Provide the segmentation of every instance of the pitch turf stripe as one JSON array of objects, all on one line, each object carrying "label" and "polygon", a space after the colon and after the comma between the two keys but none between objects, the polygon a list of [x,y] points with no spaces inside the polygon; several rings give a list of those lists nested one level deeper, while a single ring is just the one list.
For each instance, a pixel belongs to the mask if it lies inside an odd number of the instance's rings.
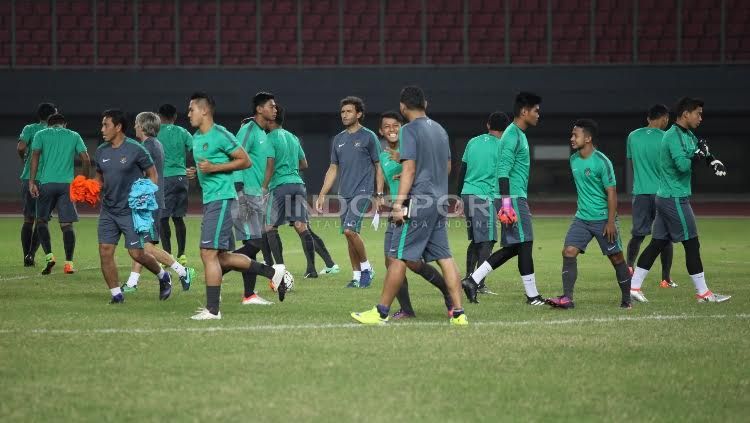
[{"label": "pitch turf stripe", "polygon": [[[45,328],[29,329],[0,329],[0,334],[51,335],[80,335],[115,334],[153,334],[176,333],[247,332],[264,332],[306,330],[345,329],[365,328],[369,326],[356,323],[340,323],[336,324],[265,325],[251,326],[230,326],[226,327],[218,326],[200,327],[190,326],[166,328],[113,328],[91,329],[49,329]],[[669,321],[711,319],[717,320],[728,319],[750,319],[750,314],[737,314],[735,315],[665,315],[608,317],[594,318],[512,321],[487,321],[471,322],[470,326],[489,327],[549,326],[592,324],[601,324],[625,322],[654,321]],[[415,322],[412,323],[400,322],[395,324],[389,323],[385,327],[399,328],[428,327],[449,327],[447,319],[443,321]]]}]

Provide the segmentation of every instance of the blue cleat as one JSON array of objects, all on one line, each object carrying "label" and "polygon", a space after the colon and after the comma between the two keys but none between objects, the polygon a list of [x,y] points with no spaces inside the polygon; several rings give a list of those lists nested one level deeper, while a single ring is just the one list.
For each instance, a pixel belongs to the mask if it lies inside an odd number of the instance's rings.
[{"label": "blue cleat", "polygon": [[109,303],[110,304],[120,304],[124,303],[124,297],[122,293],[112,296],[112,297]]},{"label": "blue cleat", "polygon": [[165,272],[165,276],[159,280],[159,288],[160,290],[159,295],[159,299],[163,301],[168,299],[171,294],[172,290],[171,277],[169,273]]},{"label": "blue cleat", "polygon": [[373,278],[373,272],[370,270],[362,270],[361,273],[359,284],[359,288],[369,288],[372,282]]}]

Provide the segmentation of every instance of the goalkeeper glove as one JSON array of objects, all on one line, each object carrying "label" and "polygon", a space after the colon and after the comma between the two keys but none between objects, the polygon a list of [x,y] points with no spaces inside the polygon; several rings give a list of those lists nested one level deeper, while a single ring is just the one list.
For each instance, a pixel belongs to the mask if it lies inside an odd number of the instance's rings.
[{"label": "goalkeeper glove", "polygon": [[502,199],[502,206],[497,216],[501,223],[507,225],[511,225],[517,221],[517,216],[515,211],[513,208],[510,197],[506,197]]},{"label": "goalkeeper glove", "polygon": [[711,157],[707,160],[708,165],[712,168],[713,171],[716,176],[724,176],[727,174],[725,165],[720,161],[719,160],[712,157]]},{"label": "goalkeeper glove", "polygon": [[694,157],[701,158],[705,158],[710,157],[710,153],[708,145],[706,140],[704,139],[700,139],[697,144],[696,146],[696,150],[694,152]]}]

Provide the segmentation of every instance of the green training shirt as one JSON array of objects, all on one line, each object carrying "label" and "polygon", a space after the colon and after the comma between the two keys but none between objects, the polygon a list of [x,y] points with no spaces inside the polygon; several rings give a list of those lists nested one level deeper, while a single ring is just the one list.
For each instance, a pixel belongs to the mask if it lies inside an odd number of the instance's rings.
[{"label": "green training shirt", "polygon": [[526,198],[530,168],[530,154],[529,147],[526,135],[515,123],[510,123],[501,136],[501,148],[498,178],[504,177],[509,178],[510,190],[511,197]]},{"label": "green training shirt", "polygon": [[280,185],[291,184],[304,184],[303,180],[300,175],[299,168],[299,162],[305,159],[305,155],[298,138],[290,132],[282,128],[276,128],[267,135],[267,140],[269,152],[269,157],[274,157],[274,172],[269,184],[269,189],[273,189]]},{"label": "green training shirt", "polygon": [[589,221],[608,220],[607,188],[617,186],[613,167],[609,159],[597,149],[587,158],[583,158],[578,151],[570,156],[570,165],[577,191],[577,211],[575,216],[580,219]]},{"label": "green training shirt", "polygon": [[[231,161],[230,154],[241,147],[235,137],[221,125],[215,124],[205,133],[201,133],[198,129],[193,136],[193,156],[196,164],[206,160],[214,164],[223,164]],[[225,172],[205,174],[198,169],[197,173],[203,193],[203,204],[226,199],[237,199],[232,177],[232,172]]]},{"label": "green training shirt", "polygon": [[157,138],[162,145],[164,152],[164,177],[181,176],[186,176],[186,151],[192,151],[192,137],[187,130],[177,125],[171,124],[161,124]]},{"label": "green training shirt", "polygon": [[660,174],[658,196],[663,198],[682,197],[687,197],[691,195],[692,160],[698,141],[694,134],[689,130],[674,124],[670,129],[666,131],[661,142],[660,151]]},{"label": "green training shirt", "polygon": [[499,198],[499,189],[498,184],[501,148],[501,139],[489,134],[484,134],[473,138],[469,141],[463,155],[462,160],[467,166],[466,174],[464,179],[464,183],[461,195],[474,195],[484,199]]},{"label": "green training shirt", "polygon": [[391,198],[391,199],[395,201],[398,194],[400,180],[395,180],[392,178],[402,172],[402,167],[401,163],[395,161],[390,158],[390,154],[386,151],[382,151],[379,156],[379,159],[385,181],[388,186]]},{"label": "green training shirt", "polygon": [[53,183],[71,183],[74,177],[74,160],[77,155],[88,150],[81,137],[77,132],[58,126],[54,126],[42,130],[36,133],[31,145],[31,151],[40,151],[40,155],[36,178],[40,184]]},{"label": "green training shirt", "polygon": [[235,172],[234,179],[235,182],[243,182],[244,187],[243,190],[245,194],[257,196],[262,195],[262,184],[264,180],[267,163],[267,158],[270,157],[270,151],[265,130],[256,124],[254,120],[250,120],[247,124],[243,125],[238,132],[236,138],[242,147],[247,151],[252,163],[251,167]]},{"label": "green training shirt", "polygon": [[46,123],[34,123],[25,126],[22,130],[19,136],[19,140],[25,141],[27,148],[24,157],[24,163],[20,179],[25,180],[29,180],[30,164],[30,155],[32,142],[35,134],[43,129],[47,128]]},{"label": "green training shirt", "polygon": [[656,194],[659,187],[659,168],[661,141],[665,132],[660,129],[644,127],[635,130],[630,133],[627,139],[627,158],[631,160],[634,172],[634,177],[632,195],[651,194]]}]

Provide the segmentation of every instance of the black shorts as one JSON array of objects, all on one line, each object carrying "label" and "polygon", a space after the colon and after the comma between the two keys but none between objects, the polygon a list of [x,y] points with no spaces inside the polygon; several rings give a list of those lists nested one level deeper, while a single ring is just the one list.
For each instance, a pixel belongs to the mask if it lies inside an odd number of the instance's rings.
[{"label": "black shorts", "polygon": [[698,233],[695,217],[688,197],[676,198],[664,198],[656,196],[656,215],[653,227],[653,232],[652,239],[667,240],[674,242],[682,242],[697,237]]},{"label": "black shorts", "polygon": [[164,178],[164,197],[165,207],[161,214],[162,217],[183,217],[186,215],[188,202],[188,181],[186,176],[173,176]]},{"label": "black shorts", "polygon": [[70,184],[66,183],[47,183],[39,185],[39,196],[37,200],[37,218],[49,222],[52,210],[56,211],[59,223],[68,223],[77,222],[79,219],[76,208],[70,198]]},{"label": "black shorts", "polygon": [[643,237],[651,234],[653,224],[656,214],[655,194],[639,194],[633,196],[632,203],[632,229],[631,233],[633,237]]},{"label": "black shorts", "polygon": [[308,222],[306,195],[306,190],[304,184],[284,184],[276,187],[270,192],[266,212],[266,225],[277,227],[281,225],[285,222]]}]

